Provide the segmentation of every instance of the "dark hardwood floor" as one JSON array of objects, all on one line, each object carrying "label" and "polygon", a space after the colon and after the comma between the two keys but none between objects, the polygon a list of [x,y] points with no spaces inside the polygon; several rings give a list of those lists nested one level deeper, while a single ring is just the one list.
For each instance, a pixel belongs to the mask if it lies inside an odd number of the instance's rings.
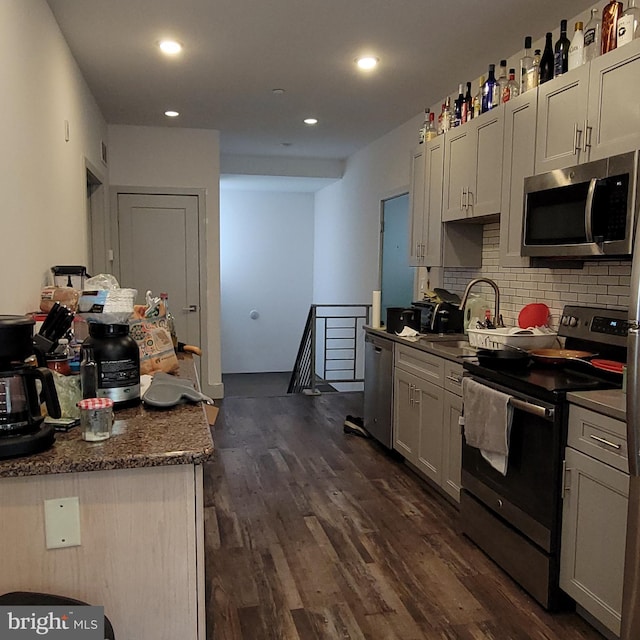
[{"label": "dark hardwood floor", "polygon": [[386,454],[374,441],[343,433],[342,424],[346,414],[361,415],[362,394],[224,399],[214,431],[216,459],[205,467],[205,526],[208,638],[218,640],[336,640],[340,639],[395,640],[445,639],[450,640],[601,640],[601,636],[574,613],[548,614],[458,531],[456,509],[397,460]]}]

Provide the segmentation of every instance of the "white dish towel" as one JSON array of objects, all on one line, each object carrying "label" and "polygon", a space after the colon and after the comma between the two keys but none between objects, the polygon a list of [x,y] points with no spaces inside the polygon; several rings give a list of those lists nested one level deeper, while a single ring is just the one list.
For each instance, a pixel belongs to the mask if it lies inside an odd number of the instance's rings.
[{"label": "white dish towel", "polygon": [[464,434],[467,444],[479,449],[489,464],[504,476],[507,472],[510,436],[513,413],[513,408],[510,403],[511,396],[493,389],[475,381],[469,377],[463,377]]}]

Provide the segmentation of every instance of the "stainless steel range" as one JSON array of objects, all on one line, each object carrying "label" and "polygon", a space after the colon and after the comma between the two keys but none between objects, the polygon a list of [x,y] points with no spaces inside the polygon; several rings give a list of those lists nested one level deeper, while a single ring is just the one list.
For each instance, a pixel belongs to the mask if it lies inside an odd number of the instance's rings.
[{"label": "stainless steel range", "polygon": [[[621,375],[598,369],[588,362],[568,360],[560,365],[532,366],[517,370],[498,370],[481,366],[473,361],[464,362],[465,373],[482,384],[509,395],[513,413],[506,476],[491,466],[478,449],[470,446],[463,440],[462,467],[461,520],[463,532],[547,609],[563,608],[567,597],[558,587],[562,504],[561,495],[564,449],[566,443],[568,414],[566,392],[621,387]],[[596,352],[599,358],[626,362],[627,312],[600,308],[565,306],[558,335],[566,338],[565,348]]]}]

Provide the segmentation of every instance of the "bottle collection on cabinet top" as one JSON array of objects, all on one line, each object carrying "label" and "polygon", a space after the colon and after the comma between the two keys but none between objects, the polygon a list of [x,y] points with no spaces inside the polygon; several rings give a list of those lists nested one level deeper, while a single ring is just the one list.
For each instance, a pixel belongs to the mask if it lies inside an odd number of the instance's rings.
[{"label": "bottle collection on cabinet top", "polygon": [[423,143],[488,111],[511,99],[591,60],[600,55],[611,51],[640,37],[640,0],[625,0],[627,8],[619,0],[609,0],[601,11],[597,8],[591,9],[588,23],[577,21],[570,39],[567,33],[567,20],[561,20],[559,37],[554,44],[552,32],[546,32],[544,48],[542,52],[537,48],[531,56],[532,36],[526,36],[524,40],[524,54],[520,60],[520,69],[507,68],[507,60],[501,60],[497,79],[495,64],[489,64],[487,76],[480,77],[476,93],[472,95],[470,82],[459,85],[458,94],[452,105],[449,96],[443,104],[436,128],[435,114],[426,109],[424,122],[419,132],[419,142]]}]

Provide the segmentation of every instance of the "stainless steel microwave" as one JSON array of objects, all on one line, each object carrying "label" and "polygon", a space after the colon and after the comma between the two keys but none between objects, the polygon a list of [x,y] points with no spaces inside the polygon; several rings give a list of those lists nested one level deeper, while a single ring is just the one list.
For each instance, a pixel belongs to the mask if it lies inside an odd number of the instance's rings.
[{"label": "stainless steel microwave", "polygon": [[524,182],[524,211],[522,241],[522,255],[527,256],[555,258],[575,258],[622,257],[631,255],[632,251],[635,222],[638,211],[638,151],[620,155],[526,178]]}]

